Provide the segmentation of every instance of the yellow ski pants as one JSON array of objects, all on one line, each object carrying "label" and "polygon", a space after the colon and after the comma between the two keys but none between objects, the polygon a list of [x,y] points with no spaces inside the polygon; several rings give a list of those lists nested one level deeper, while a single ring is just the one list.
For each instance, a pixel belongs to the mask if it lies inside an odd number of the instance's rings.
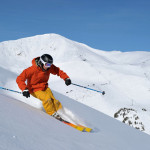
[{"label": "yellow ski pants", "polygon": [[36,98],[40,99],[42,102],[44,108],[47,114],[51,115],[56,112],[60,109],[62,108],[62,107],[61,103],[57,100],[55,98],[53,95],[52,90],[51,92],[50,88],[48,88],[44,91],[37,91],[31,94],[33,96]]}]

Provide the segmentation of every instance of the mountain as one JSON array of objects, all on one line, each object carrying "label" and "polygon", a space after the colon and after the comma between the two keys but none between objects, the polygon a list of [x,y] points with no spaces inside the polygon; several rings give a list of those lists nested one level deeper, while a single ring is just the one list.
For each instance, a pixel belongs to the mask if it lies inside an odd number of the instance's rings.
[{"label": "mountain", "polygon": [[[78,87],[71,85],[67,87],[61,79],[56,76],[51,75],[49,82],[50,88],[77,101],[95,109],[134,127],[149,134],[150,134],[150,111],[149,107],[150,103],[149,99],[150,95],[150,52],[126,52],[114,51],[108,52],[101,50],[94,49],[84,44],[73,41],[59,35],[55,34],[47,34],[43,35],[39,35],[13,41],[6,41],[0,43],[0,53],[1,51],[0,60],[0,85],[12,89],[19,90],[15,82],[17,75],[21,73],[24,68],[30,67],[32,59],[45,53],[47,53],[53,56],[55,65],[58,66],[67,73],[70,77],[73,83],[75,83],[95,89],[104,91],[107,93],[104,96],[96,92],[88,90]],[[12,93],[5,91],[0,91],[0,92],[8,95],[26,103],[37,108],[41,109],[41,102],[34,98],[33,97],[29,99],[24,98],[19,94],[16,98],[16,93]]]}]

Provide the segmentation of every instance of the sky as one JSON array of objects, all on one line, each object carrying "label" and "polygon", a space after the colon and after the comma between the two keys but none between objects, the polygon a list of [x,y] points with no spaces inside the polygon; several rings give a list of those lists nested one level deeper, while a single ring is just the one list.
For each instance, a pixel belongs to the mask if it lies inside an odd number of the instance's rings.
[{"label": "sky", "polygon": [[150,0],[0,0],[0,42],[4,41],[13,40],[43,34],[51,33],[55,33],[63,36],[77,42],[83,43],[94,48],[109,51],[115,50],[124,51],[150,51]]}]

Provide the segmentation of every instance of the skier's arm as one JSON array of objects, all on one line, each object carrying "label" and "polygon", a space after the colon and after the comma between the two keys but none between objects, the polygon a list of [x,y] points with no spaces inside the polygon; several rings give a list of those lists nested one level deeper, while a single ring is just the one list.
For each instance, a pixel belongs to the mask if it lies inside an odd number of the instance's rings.
[{"label": "skier's arm", "polygon": [[20,89],[23,91],[28,88],[27,87],[27,86],[25,82],[29,76],[30,74],[30,70],[29,72],[30,68],[25,69],[17,78],[16,81]]},{"label": "skier's arm", "polygon": [[61,68],[59,68],[54,65],[50,66],[53,67],[51,69],[51,73],[55,75],[60,76],[60,78],[62,78],[64,80],[70,77],[66,74],[66,73],[61,70],[59,69]]}]

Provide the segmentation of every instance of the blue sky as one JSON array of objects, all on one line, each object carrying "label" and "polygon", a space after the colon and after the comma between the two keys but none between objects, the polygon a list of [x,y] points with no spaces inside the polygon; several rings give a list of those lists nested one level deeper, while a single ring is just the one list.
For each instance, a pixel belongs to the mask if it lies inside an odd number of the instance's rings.
[{"label": "blue sky", "polygon": [[0,0],[0,42],[9,40],[13,40],[17,39],[41,34],[50,33],[54,33],[59,34],[63,36],[72,40],[86,44],[94,48],[109,51],[113,50],[126,51],[150,51],[150,0]]}]

